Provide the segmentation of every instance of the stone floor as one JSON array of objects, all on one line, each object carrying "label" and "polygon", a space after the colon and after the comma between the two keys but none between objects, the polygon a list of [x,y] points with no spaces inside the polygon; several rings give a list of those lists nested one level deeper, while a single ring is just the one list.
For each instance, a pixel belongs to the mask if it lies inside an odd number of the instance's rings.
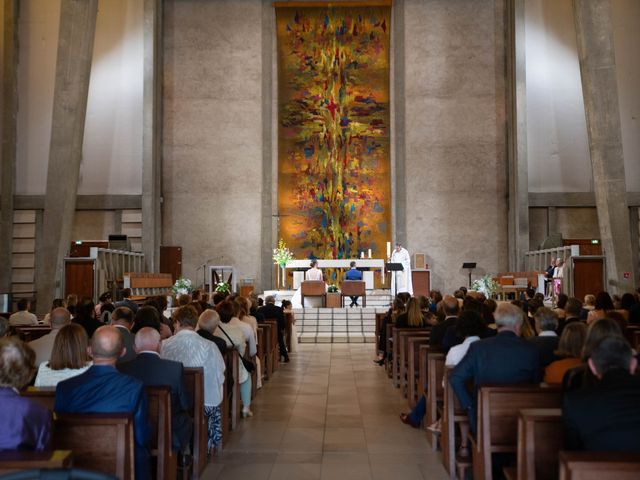
[{"label": "stone floor", "polygon": [[265,384],[252,407],[255,416],[241,421],[222,454],[213,458],[201,478],[222,480],[251,479],[303,480],[307,479],[386,480],[438,480],[447,478],[438,453],[432,453],[424,431],[415,430],[399,422],[399,412],[406,410],[406,402],[381,369],[373,364],[374,349],[371,344],[300,344],[297,352],[291,355],[291,363],[282,365],[272,379]]}]

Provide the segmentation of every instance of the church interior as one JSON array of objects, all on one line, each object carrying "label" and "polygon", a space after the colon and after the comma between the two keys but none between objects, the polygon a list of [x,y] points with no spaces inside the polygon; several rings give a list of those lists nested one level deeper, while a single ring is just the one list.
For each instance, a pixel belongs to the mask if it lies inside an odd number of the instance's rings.
[{"label": "church interior", "polygon": [[[444,359],[467,338],[449,318],[468,319],[477,301],[488,329],[516,331],[508,323],[512,303],[522,310],[532,338],[544,338],[544,315],[555,315],[554,334],[563,340],[573,300],[578,299],[587,340],[596,323],[619,311],[618,352],[630,348],[633,375],[640,341],[640,41],[640,3],[636,0],[363,0],[327,1],[217,0],[2,0],[0,11],[0,140],[0,317],[8,321],[7,338],[22,338],[24,345],[53,332],[54,300],[72,297],[93,302],[98,322],[107,293],[118,308],[131,299],[142,307],[154,296],[166,297],[158,312],[171,330],[159,330],[163,343],[183,329],[197,329],[181,310],[191,301],[213,309],[215,294],[237,309],[232,317],[254,316],[254,354],[227,349],[225,376],[235,378],[223,388],[221,447],[207,453],[207,415],[194,411],[194,436],[186,451],[168,448],[151,447],[155,477],[300,479],[589,478],[583,464],[608,461],[603,478],[639,478],[638,447],[583,457],[561,444],[568,384],[532,387],[530,393],[475,388],[469,410],[454,384],[461,369]],[[397,325],[395,299],[403,292],[405,317],[424,297],[419,332]],[[45,467],[87,466],[83,454],[57,443],[54,425],[53,450],[73,452]],[[278,322],[257,314],[270,297],[293,305]],[[0,473],[40,465],[32,457],[18,468],[0,438]],[[132,457],[110,474],[144,479]],[[40,325],[11,324],[11,313],[32,310]],[[56,389],[39,397],[32,374],[29,398],[52,408]],[[640,398],[640,385],[631,374],[625,400]],[[343,275],[351,268],[361,271],[354,291]],[[258,358],[258,372],[245,370],[242,356]],[[319,261],[320,279],[308,277],[310,261]],[[425,407],[419,422],[402,412]],[[246,403],[246,372],[251,385],[252,412]],[[630,422],[640,432],[637,404]],[[587,372],[592,358],[582,353],[582,366]],[[602,307],[600,292],[606,294],[612,307]],[[459,340],[446,345],[444,323],[448,333]],[[1,373],[0,389],[11,386]],[[470,365],[469,354],[457,365]],[[216,309],[226,325],[224,308]]]}]

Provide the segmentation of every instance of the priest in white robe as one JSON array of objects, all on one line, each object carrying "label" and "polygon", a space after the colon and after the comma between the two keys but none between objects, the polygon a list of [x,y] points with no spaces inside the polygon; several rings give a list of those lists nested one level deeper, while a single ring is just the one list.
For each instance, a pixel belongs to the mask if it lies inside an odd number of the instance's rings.
[{"label": "priest in white robe", "polygon": [[391,292],[397,293],[407,292],[413,296],[411,268],[410,256],[408,250],[403,247],[397,242],[390,258],[391,263],[401,263],[403,267],[403,271],[391,272]]}]

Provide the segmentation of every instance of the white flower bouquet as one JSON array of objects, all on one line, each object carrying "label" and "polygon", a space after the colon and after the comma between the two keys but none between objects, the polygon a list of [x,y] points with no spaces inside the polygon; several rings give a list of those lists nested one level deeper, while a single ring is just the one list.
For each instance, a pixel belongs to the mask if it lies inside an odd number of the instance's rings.
[{"label": "white flower bouquet", "polygon": [[179,295],[188,294],[193,291],[192,283],[190,280],[183,277],[180,277],[175,283],[172,288],[175,295]]}]

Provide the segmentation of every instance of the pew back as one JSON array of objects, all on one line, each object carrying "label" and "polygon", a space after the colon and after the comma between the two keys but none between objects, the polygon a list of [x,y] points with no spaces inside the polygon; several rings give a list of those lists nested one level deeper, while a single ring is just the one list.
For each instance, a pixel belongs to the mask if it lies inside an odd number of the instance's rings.
[{"label": "pew back", "polygon": [[561,409],[535,409],[520,409],[518,421],[517,471],[519,480],[555,480],[558,476],[558,452],[562,449],[564,442],[564,430]]},{"label": "pew back", "polygon": [[637,480],[640,476],[640,454],[631,453],[597,452],[566,452],[564,451],[559,454],[560,469],[559,476],[560,480]]},{"label": "pew back", "polygon": [[148,399],[148,406],[150,430],[150,454],[155,467],[155,480],[172,480],[176,478],[177,468],[177,458],[172,449],[171,410],[171,389],[167,386],[156,386],[154,387],[146,387]]},{"label": "pew back", "polygon": [[206,468],[207,456],[208,430],[206,419],[204,415],[204,375],[202,367],[185,367],[183,370],[183,380],[186,391],[191,400],[192,408],[190,412],[194,422],[193,433],[193,464],[196,477]]},{"label": "pew back", "polygon": [[71,468],[73,465],[73,453],[69,450],[56,450],[52,451],[44,452],[20,451],[0,452],[0,475],[20,471],[36,469],[48,469]]}]

